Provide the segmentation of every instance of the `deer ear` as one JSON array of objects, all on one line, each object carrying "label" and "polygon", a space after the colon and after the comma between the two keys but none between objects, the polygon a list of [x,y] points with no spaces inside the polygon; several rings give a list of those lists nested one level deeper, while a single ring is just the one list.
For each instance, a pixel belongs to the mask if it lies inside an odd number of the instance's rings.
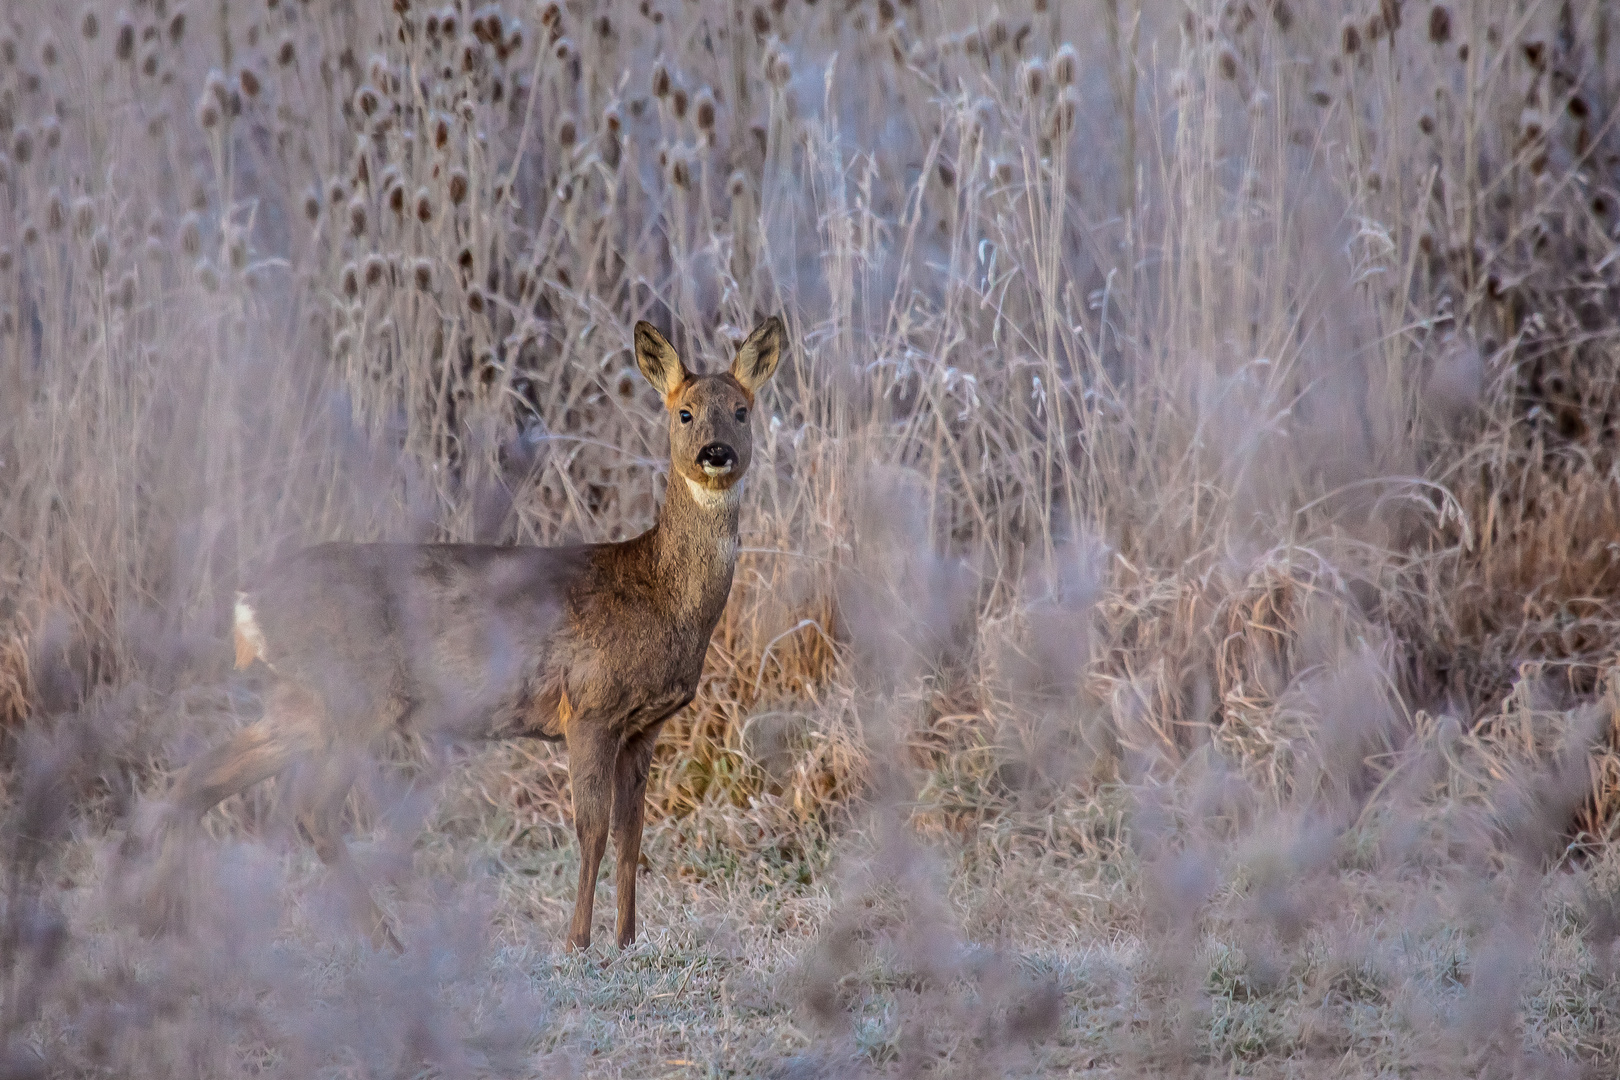
[{"label": "deer ear", "polygon": [[738,349],[732,369],[732,375],[751,395],[773,375],[779,363],[785,332],[782,321],[776,316],[771,316],[762,322]]},{"label": "deer ear", "polygon": [[640,370],[657,391],[667,399],[676,393],[689,376],[674,347],[648,322],[639,320],[634,329],[635,357]]}]

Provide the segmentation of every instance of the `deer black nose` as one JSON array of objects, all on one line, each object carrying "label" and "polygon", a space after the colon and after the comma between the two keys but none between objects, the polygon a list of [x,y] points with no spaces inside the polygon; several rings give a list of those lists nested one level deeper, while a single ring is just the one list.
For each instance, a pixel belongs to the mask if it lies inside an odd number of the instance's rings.
[{"label": "deer black nose", "polygon": [[697,453],[697,463],[707,471],[723,472],[728,470],[737,462],[737,456],[731,446],[717,442],[705,446]]}]

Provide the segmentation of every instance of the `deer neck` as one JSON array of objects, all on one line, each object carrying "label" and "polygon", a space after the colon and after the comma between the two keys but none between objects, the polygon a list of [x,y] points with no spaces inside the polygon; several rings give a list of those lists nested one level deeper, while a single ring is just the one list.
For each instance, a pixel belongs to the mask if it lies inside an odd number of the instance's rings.
[{"label": "deer neck", "polygon": [[654,558],[658,580],[675,584],[671,594],[678,608],[710,614],[717,618],[729,591],[736,560],[742,482],[723,492],[714,492],[675,473],[671,478],[655,531]]}]

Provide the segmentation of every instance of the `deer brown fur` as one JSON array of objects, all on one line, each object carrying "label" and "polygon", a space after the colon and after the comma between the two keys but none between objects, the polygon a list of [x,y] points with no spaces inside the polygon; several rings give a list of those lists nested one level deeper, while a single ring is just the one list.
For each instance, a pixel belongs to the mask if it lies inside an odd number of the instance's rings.
[{"label": "deer brown fur", "polygon": [[755,393],[776,369],[785,334],[774,316],[753,331],[726,373],[693,374],[662,335],[644,321],[634,328],[637,365],[666,401],[672,455],[667,495],[652,529],[626,542],[553,548],[458,545],[325,544],[301,551],[274,565],[240,595],[236,610],[237,665],[262,660],[274,674],[262,718],[188,766],[176,781],[173,804],[184,821],[195,822],[221,799],[298,765],[306,778],[299,817],[324,862],[343,869],[364,895],[374,937],[396,945],[386,920],[351,870],[341,834],[342,809],[354,777],[354,758],[391,729],[436,736],[495,739],[530,736],[566,742],[580,856],[579,886],[567,943],[571,950],[589,947],[596,877],[610,831],[617,851],[617,941],[624,948],[635,937],[635,884],[649,765],[661,726],[695,696],[711,634],[726,603],[735,565],[741,483],[751,461],[750,415]]}]

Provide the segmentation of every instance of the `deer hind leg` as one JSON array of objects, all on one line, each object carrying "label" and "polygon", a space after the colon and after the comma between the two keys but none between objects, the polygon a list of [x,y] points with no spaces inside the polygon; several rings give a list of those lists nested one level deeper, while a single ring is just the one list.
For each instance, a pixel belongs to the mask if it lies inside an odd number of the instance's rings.
[{"label": "deer hind leg", "polygon": [[136,919],[146,932],[158,933],[177,928],[186,921],[187,901],[194,892],[187,856],[191,834],[207,811],[224,799],[286,770],[316,747],[320,708],[312,697],[292,685],[279,684],[267,699],[264,716],[223,744],[197,757],[181,771],[173,787],[166,824],[159,824],[159,855]]},{"label": "deer hind leg", "polygon": [[575,905],[566,946],[569,951],[589,949],[596,879],[606,847],[609,829],[616,741],[603,724],[589,728],[576,716],[568,726],[566,736],[576,829],[580,847],[580,873]]},{"label": "deer hind leg", "polygon": [[616,934],[619,948],[624,949],[634,942],[636,931],[635,889],[645,815],[645,793],[652,755],[660,725],[656,725],[631,739],[617,756],[612,811],[612,834],[617,857],[616,878],[617,913]]},{"label": "deer hind leg", "polygon": [[275,687],[266,701],[264,716],[238,733],[230,741],[199,756],[182,771],[175,784],[172,802],[186,826],[194,825],[207,811],[223,800],[283,771],[320,746],[321,707],[313,696],[299,688],[282,682]]},{"label": "deer hind leg", "polygon": [[309,837],[322,863],[333,873],[347,908],[357,914],[375,948],[389,948],[398,954],[404,951],[386,914],[380,909],[343,839],[341,816],[355,778],[356,762],[339,748],[328,747],[325,759],[312,772],[309,789],[301,794],[298,822]]}]

